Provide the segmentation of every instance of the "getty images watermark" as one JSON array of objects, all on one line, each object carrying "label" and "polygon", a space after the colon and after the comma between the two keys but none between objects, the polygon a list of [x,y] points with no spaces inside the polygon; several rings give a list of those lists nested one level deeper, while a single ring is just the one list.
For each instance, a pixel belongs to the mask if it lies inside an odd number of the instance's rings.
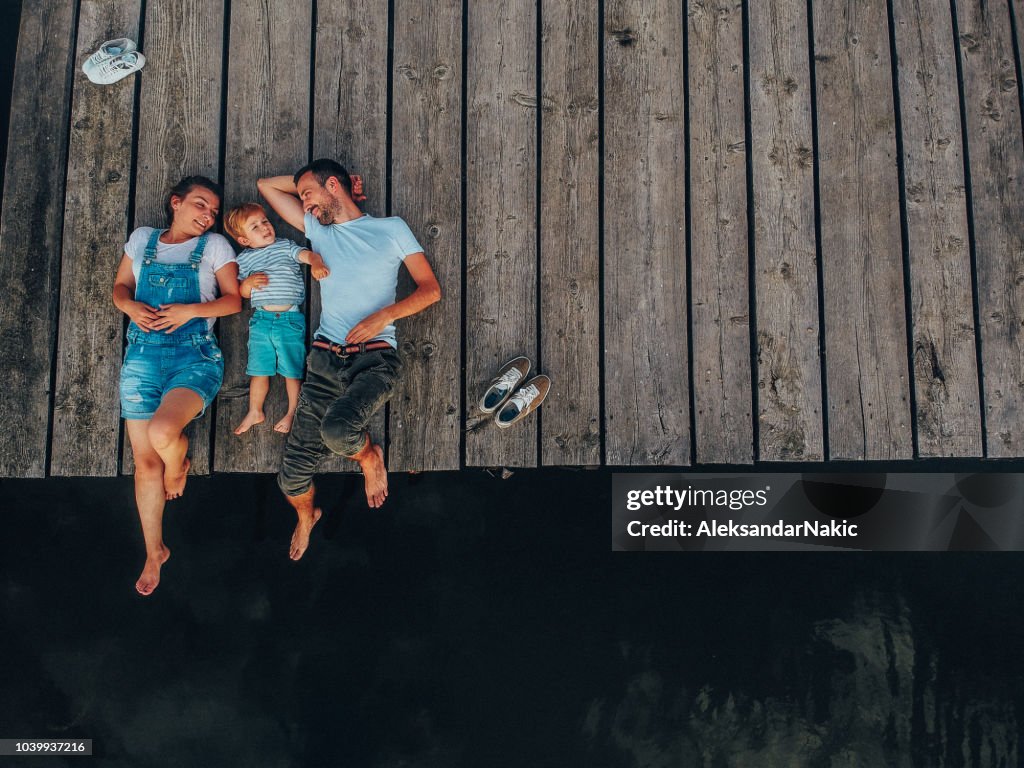
[{"label": "getty images watermark", "polygon": [[862,473],[834,474],[732,474],[704,475],[660,474],[615,474],[613,481],[613,549],[623,551],[650,550],[826,550],[1024,550],[1024,484],[1021,475],[985,473],[958,476],[949,473],[909,474]]}]

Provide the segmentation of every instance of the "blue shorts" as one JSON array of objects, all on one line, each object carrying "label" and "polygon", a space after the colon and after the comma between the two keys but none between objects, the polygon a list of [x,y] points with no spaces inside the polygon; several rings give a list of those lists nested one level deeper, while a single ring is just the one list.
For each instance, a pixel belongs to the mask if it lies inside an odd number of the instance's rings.
[{"label": "blue shorts", "polygon": [[120,383],[120,395],[122,418],[129,420],[147,420],[152,418],[166,393],[172,389],[183,388],[196,392],[203,400],[203,412],[212,403],[223,382],[224,364],[222,353],[212,335],[198,335],[187,343],[160,344],[156,343],[129,343],[121,370]]},{"label": "blue shorts", "polygon": [[302,379],[306,352],[306,319],[301,311],[272,312],[256,309],[249,322],[248,359],[246,374],[250,376],[272,376],[278,374],[291,379]]}]

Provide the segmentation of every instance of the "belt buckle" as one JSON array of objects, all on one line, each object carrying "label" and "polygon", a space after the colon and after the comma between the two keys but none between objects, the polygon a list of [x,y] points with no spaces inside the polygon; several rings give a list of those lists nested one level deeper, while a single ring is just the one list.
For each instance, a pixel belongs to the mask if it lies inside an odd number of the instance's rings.
[{"label": "belt buckle", "polygon": [[332,350],[338,358],[343,360],[348,358],[350,355],[345,350],[345,345],[341,344],[333,346]]}]

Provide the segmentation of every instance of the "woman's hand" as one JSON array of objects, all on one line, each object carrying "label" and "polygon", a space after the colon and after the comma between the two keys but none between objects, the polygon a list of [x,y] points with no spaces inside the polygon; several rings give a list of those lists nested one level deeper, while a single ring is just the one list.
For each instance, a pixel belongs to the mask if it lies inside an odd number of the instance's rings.
[{"label": "woman's hand", "polygon": [[154,324],[160,319],[158,310],[142,302],[131,300],[124,311],[134,323],[144,332],[148,332],[155,329]]},{"label": "woman's hand", "polygon": [[176,330],[189,321],[198,316],[195,310],[196,305],[188,304],[167,304],[161,305],[157,314],[159,319],[150,326],[154,330],[159,330],[170,333]]},{"label": "woman's hand", "polygon": [[393,321],[390,315],[381,310],[368,316],[362,320],[352,328],[346,338],[346,343],[351,344],[356,344],[370,341],[377,337],[384,329],[388,325]]}]

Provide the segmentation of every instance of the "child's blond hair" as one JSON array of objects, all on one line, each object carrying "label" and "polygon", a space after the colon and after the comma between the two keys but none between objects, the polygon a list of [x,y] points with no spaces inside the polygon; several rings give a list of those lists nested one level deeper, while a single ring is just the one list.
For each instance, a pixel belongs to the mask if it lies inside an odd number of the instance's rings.
[{"label": "child's blond hair", "polygon": [[245,237],[244,226],[249,217],[255,214],[261,214],[266,215],[265,209],[260,204],[249,202],[233,207],[226,215],[224,221],[224,228],[227,232],[234,240],[239,241],[240,237]]}]

